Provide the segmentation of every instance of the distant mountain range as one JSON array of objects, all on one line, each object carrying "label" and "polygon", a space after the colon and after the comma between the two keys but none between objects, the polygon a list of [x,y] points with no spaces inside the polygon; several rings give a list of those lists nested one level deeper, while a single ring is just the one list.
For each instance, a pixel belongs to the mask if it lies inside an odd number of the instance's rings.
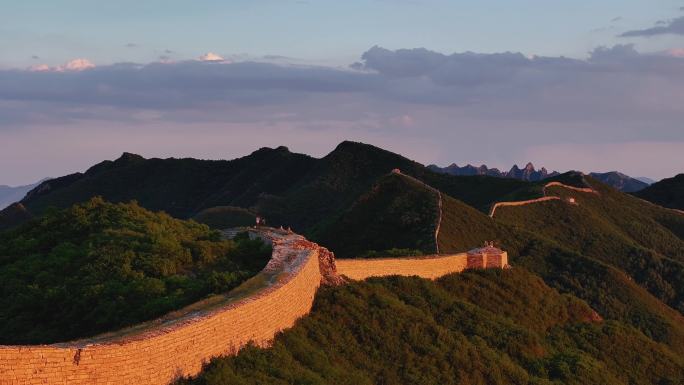
[{"label": "distant mountain range", "polygon": [[[456,164],[452,164],[443,168],[436,165],[428,165],[429,169],[436,172],[459,176],[467,176],[482,175],[505,178],[509,178],[533,182],[539,181],[560,175],[557,171],[550,172],[544,167],[538,170],[536,170],[534,165],[530,162],[522,169],[515,165],[508,171],[501,171],[496,168],[489,168],[485,165],[478,166],[468,165],[461,167]],[[633,178],[617,171],[602,173],[590,173],[591,176],[623,192],[633,192],[640,191],[654,182],[648,178]]]},{"label": "distant mountain range", "polygon": [[516,164],[508,171],[501,171],[496,168],[488,168],[485,164],[478,167],[469,164],[460,168],[456,163],[443,168],[435,165],[430,165],[427,167],[433,171],[452,175],[463,176],[484,175],[497,177],[510,178],[527,181],[538,181],[561,174],[555,171],[550,173],[543,167],[537,171],[532,163],[528,163],[522,170]]},{"label": "distant mountain range", "polygon": [[4,209],[13,203],[22,200],[26,194],[31,190],[36,187],[41,183],[50,178],[46,178],[36,183],[28,185],[20,186],[13,187],[5,185],[0,185],[0,210]]},{"label": "distant mountain range", "polygon": [[640,191],[648,187],[650,184],[636,178],[633,178],[617,171],[611,171],[613,172],[599,173],[590,173],[591,176],[621,191],[629,193]]}]

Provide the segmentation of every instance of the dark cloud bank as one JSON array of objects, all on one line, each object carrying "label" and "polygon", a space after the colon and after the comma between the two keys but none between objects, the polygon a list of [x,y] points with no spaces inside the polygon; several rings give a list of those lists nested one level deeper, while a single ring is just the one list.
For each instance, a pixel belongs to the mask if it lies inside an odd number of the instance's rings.
[{"label": "dark cloud bank", "polygon": [[671,34],[680,35],[684,35],[684,17],[680,17],[672,20],[660,22],[654,27],[640,30],[636,30],[628,31],[620,35],[620,37],[650,37],[660,35]]},{"label": "dark cloud bank", "polygon": [[322,99],[366,100],[376,103],[401,103],[425,106],[466,108],[474,114],[484,113],[488,107],[497,106],[497,111],[488,111],[491,116],[528,114],[529,119],[629,118],[635,116],[661,119],[684,112],[680,106],[684,76],[684,60],[666,55],[640,54],[630,45],[620,45],[610,48],[598,48],[585,60],[556,57],[527,57],[519,53],[501,53],[491,54],[461,53],[446,55],[420,48],[393,51],[374,46],[348,69],[249,62],[229,63],[209,63],[194,61],[140,65],[124,63],[71,72],[12,70],[0,70],[0,112],[5,108],[4,123],[29,123],[50,116],[60,120],[79,119],[98,108],[108,108],[107,114],[100,112],[100,117],[116,119],[130,116],[130,110],[154,110],[177,119],[182,112],[206,112],[208,116],[230,115],[231,111],[241,107],[268,106],[291,110],[304,109],[307,103],[322,103]]}]

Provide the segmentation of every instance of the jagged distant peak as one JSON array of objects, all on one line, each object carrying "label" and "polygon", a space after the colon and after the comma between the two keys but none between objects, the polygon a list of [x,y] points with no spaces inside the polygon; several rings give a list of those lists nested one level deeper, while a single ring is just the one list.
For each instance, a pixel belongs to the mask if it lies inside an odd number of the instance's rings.
[{"label": "jagged distant peak", "polygon": [[486,165],[474,166],[471,164],[461,167],[454,163],[447,167],[442,168],[431,164],[430,168],[435,171],[455,175],[484,175],[498,177],[504,177],[530,181],[537,181],[558,175],[557,171],[550,172],[544,167],[537,170],[532,162],[527,162],[524,168],[520,168],[516,163],[507,171],[501,171],[497,168],[490,168]]}]

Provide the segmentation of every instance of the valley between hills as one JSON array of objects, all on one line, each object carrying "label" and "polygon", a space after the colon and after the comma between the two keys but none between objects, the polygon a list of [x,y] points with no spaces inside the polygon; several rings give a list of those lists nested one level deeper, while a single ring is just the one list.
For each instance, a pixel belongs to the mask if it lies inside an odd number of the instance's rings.
[{"label": "valley between hills", "polygon": [[[191,341],[213,340],[211,349],[202,343],[147,347],[139,364],[149,377],[128,377],[121,383],[246,384],[684,384],[684,222],[681,175],[628,194],[593,177],[572,171],[532,181],[488,175],[455,175],[430,168],[391,152],[363,143],[343,142],[322,159],[294,153],[283,147],[261,149],[236,160],[148,159],[127,152],[114,161],[104,161],[83,172],[43,181],[0,215],[0,384],[30,383],[49,368],[24,368],[12,361],[13,346],[41,346],[58,351],[64,370],[79,373],[66,381],[87,383],[105,371],[131,366],[123,355],[99,356],[94,353],[103,339],[125,338],[110,346],[132,346],[125,337],[163,325],[165,332],[141,335],[167,341],[181,323],[245,298],[255,311],[198,333]],[[484,269],[465,263],[457,268],[435,259],[441,273],[433,275],[421,271],[434,256],[456,256],[487,243],[507,252],[507,268]],[[384,274],[356,281],[334,273],[335,261],[364,261],[416,260],[411,274]],[[269,287],[292,287],[302,285],[265,306],[251,296]],[[248,234],[257,217],[288,241]],[[245,321],[266,334],[234,331]],[[272,268],[274,260],[293,261],[290,268]],[[155,364],[156,348],[164,355],[163,366]]]}]

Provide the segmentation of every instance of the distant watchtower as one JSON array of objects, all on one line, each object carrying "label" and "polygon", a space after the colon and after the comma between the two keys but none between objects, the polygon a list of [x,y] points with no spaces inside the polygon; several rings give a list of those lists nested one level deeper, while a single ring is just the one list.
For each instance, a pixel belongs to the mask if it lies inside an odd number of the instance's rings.
[{"label": "distant watchtower", "polygon": [[478,248],[468,251],[467,256],[467,269],[478,268],[506,268],[508,265],[508,256],[506,252],[494,246],[494,242],[485,242],[484,247]]},{"label": "distant watchtower", "polygon": [[258,216],[256,218],[256,225],[255,227],[265,226],[266,224],[266,219],[262,217]]}]

